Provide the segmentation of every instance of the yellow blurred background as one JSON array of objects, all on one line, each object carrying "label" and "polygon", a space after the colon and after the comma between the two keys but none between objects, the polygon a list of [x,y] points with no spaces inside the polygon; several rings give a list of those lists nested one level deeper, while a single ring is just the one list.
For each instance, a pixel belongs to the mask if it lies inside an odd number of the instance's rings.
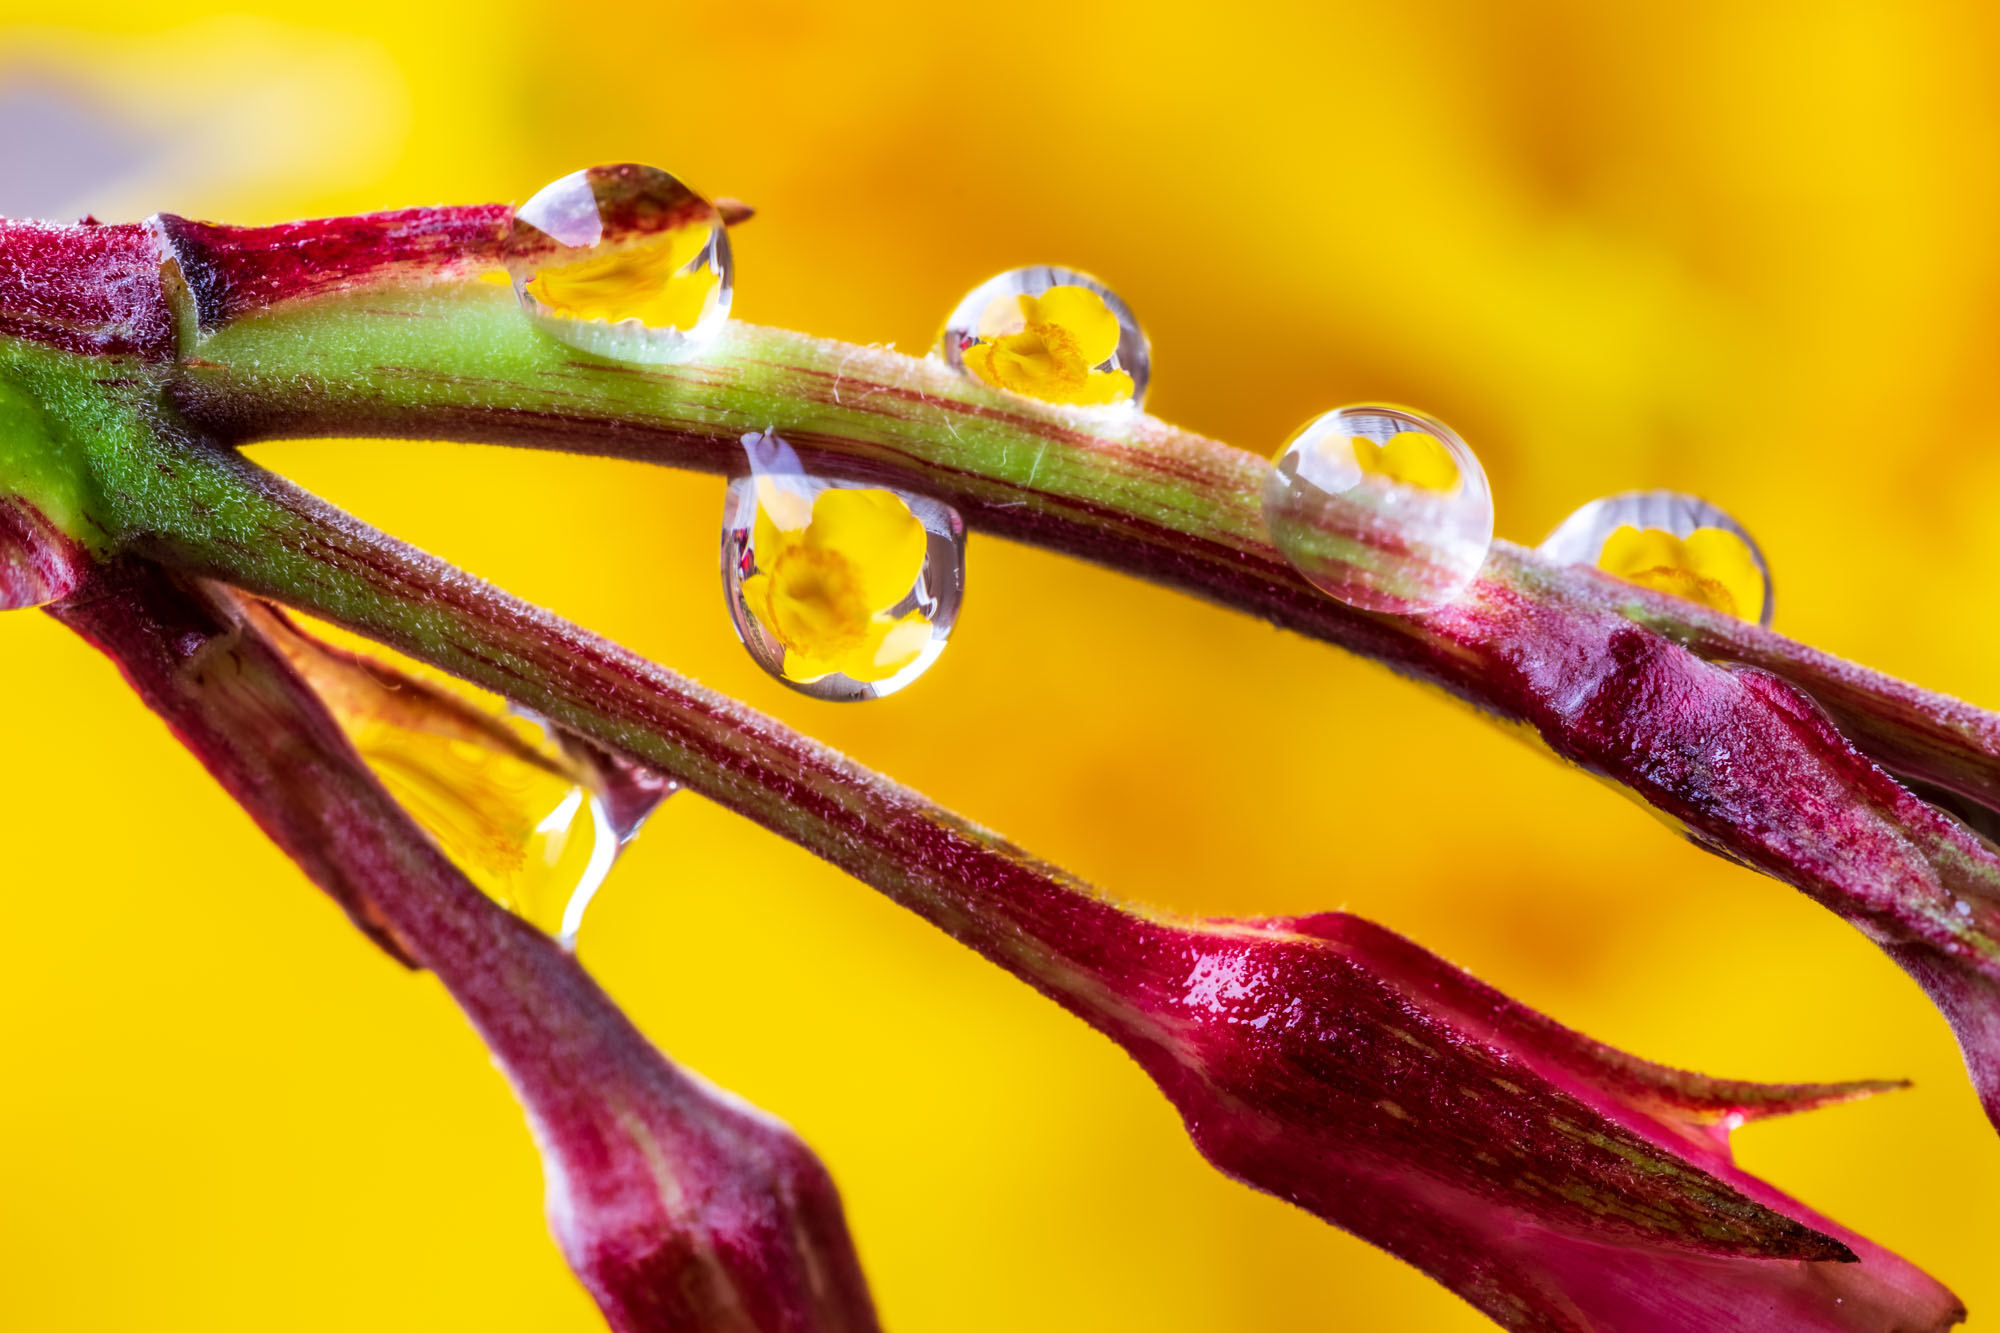
[{"label": "yellow blurred background", "polygon": [[[1532,542],[1581,501],[1631,486],[1693,489],[1736,513],[1773,560],[1781,631],[1976,702],[2000,704],[2000,377],[2000,50],[1987,4],[1476,4],[986,5],[300,4],[255,17],[198,4],[50,7],[0,2],[0,213],[133,218],[159,208],[242,223],[418,203],[513,199],[592,161],[647,160],[761,209],[737,237],[739,318],[918,351],[961,292],[999,268],[1047,260],[1095,270],[1132,302],[1153,338],[1159,415],[1257,451],[1325,407],[1368,397],[1418,403],[1456,425],[1486,461],[1503,537]],[[1909,1074],[1916,1090],[1741,1133],[1750,1169],[1929,1268],[2000,1329],[2000,1154],[1940,1018],[1863,937],[1784,887],[1696,852],[1616,794],[1371,665],[1153,588],[976,536],[956,640],[924,681],[873,705],[816,704],[763,677],[732,638],[716,580],[720,480],[548,455],[390,442],[297,442],[256,456],[372,521],[807,730],[1123,895],[1199,913],[1282,913],[1345,906],[1403,931],[1554,1017],[1644,1055],[1728,1075],[1786,1080]],[[503,1084],[435,984],[388,964],[270,847],[85,646],[42,616],[0,619],[7,957],[0,981],[0,1328],[587,1330],[602,1327],[544,1234],[537,1161]],[[1484,1321],[1398,1262],[1205,1168],[1165,1103],[1117,1049],[874,893],[698,798],[673,799],[592,908],[581,955],[670,1054],[795,1123],[832,1166],[887,1324],[897,1330],[1477,1330]]]}]

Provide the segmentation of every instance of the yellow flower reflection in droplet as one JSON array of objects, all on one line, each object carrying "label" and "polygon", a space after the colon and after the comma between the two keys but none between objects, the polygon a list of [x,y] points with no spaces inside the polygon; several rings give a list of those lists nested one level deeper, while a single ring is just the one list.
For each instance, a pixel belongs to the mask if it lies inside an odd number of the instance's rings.
[{"label": "yellow flower reflection in droplet", "polygon": [[543,265],[524,286],[545,312],[559,317],[615,323],[634,318],[648,328],[689,330],[696,326],[721,276],[707,265],[683,272],[706,248],[714,230],[705,219],[635,242],[610,246],[572,262]]},{"label": "yellow flower reflection in droplet", "polygon": [[484,893],[551,934],[562,933],[567,908],[580,886],[607,871],[616,846],[593,812],[585,771],[529,720],[500,711],[500,702],[476,689],[331,626],[314,624],[309,631],[272,612],[251,611],[297,671],[308,681],[383,786]]},{"label": "yellow flower reflection in droplet", "polygon": [[1382,477],[1387,480],[1438,492],[1449,492],[1459,484],[1459,468],[1444,445],[1435,437],[1423,431],[1400,431],[1381,445],[1363,435],[1350,437],[1356,463],[1364,473]]},{"label": "yellow flower reflection in droplet", "polygon": [[894,618],[888,612],[910,593],[924,565],[929,541],[923,526],[900,497],[885,489],[828,488],[811,501],[770,481],[760,479],[753,542],[758,571],[742,583],[742,594],[753,615],[785,649],[784,675],[804,683],[837,673],[865,683],[886,679],[916,660],[931,639],[931,624],[919,610]]},{"label": "yellow flower reflection in droplet", "polygon": [[1119,319],[1097,293],[1080,286],[1058,284],[1039,296],[1022,293],[1017,297],[1026,326],[1020,332],[1002,335],[964,350],[963,366],[988,384],[1048,402],[1076,406],[1103,406],[1132,398],[1133,378],[1122,370],[1094,370],[1117,350],[1121,335]]},{"label": "yellow flower reflection in droplet", "polygon": [[1658,528],[1641,529],[1628,525],[1619,528],[1606,539],[1597,562],[1601,569],[1627,581],[1711,607],[1726,614],[1754,620],[1760,617],[1766,594],[1765,577],[1747,543],[1734,533],[1720,528],[1700,528],[1683,539]]}]

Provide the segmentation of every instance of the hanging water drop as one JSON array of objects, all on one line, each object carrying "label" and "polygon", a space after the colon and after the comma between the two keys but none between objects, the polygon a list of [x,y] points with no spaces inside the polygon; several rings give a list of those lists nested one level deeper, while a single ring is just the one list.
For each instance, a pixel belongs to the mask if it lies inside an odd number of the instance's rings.
[{"label": "hanging water drop", "polygon": [[1537,549],[1560,563],[1592,565],[1619,578],[1769,626],[1774,612],[1773,590],[1767,561],[1748,531],[1725,511],[1693,495],[1661,490],[1623,493],[1589,502],[1565,519]]},{"label": "hanging water drop", "polygon": [[732,257],[724,219],[714,204],[665,171],[637,163],[586,168],[549,184],[515,211],[508,263],[519,302],[538,327],[569,346],[608,359],[638,363],[665,363],[692,357],[726,320],[732,299]]},{"label": "hanging water drop", "polygon": [[1392,405],[1357,405],[1336,409],[1310,421],[1289,439],[1266,483],[1263,504],[1266,526],[1275,545],[1308,581],[1338,600],[1368,610],[1407,614],[1438,606],[1457,596],[1475,577],[1492,543],[1493,509],[1486,476],[1475,455],[1449,427],[1425,414]]},{"label": "hanging water drop", "polygon": [[389,792],[478,888],[509,909],[572,947],[586,909],[620,852],[673,784],[528,715],[503,709],[482,693],[411,663],[399,670],[389,651],[370,644],[362,653],[335,647],[273,612],[259,621],[293,666],[313,687],[363,759]]},{"label": "hanging water drop", "polygon": [[660,773],[607,750],[587,738],[537,717],[550,742],[580,771],[591,794],[593,822],[601,840],[593,845],[593,862],[568,895],[557,934],[560,943],[574,950],[586,910],[590,907],[614,863],[667,796],[679,789],[679,784]]},{"label": "hanging water drop", "polygon": [[989,385],[1046,402],[1086,408],[1131,409],[1143,402],[1150,371],[1150,345],[1129,308],[1114,292],[1089,274],[1060,267],[1038,266],[1009,270],[984,282],[961,301],[948,318],[939,340],[938,353],[955,369]]},{"label": "hanging water drop", "polygon": [[726,603],[737,633],[757,664],[787,685],[816,698],[843,701],[879,698],[899,690],[924,673],[942,652],[957,617],[963,592],[964,521],[944,503],[890,489],[807,476],[793,451],[775,433],[743,436],[750,472],[730,480],[725,499],[721,555]]}]

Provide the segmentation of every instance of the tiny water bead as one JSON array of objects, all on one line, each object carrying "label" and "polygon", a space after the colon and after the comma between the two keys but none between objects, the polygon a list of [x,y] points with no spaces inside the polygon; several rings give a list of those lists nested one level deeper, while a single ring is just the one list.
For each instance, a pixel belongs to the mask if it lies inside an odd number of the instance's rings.
[{"label": "tiny water bead", "polygon": [[1449,427],[1425,414],[1392,405],[1357,405],[1336,409],[1310,421],[1289,439],[1266,483],[1263,504],[1266,526],[1275,545],[1309,582],[1342,602],[1368,610],[1408,614],[1447,603],[1472,582],[1492,543],[1493,511],[1487,479],[1475,455]]},{"label": "tiny water bead", "polygon": [[879,698],[899,690],[924,673],[941,653],[955,623],[962,597],[965,530],[959,513],[943,503],[891,489],[809,477],[785,441],[767,433],[742,437],[750,472],[730,480],[725,499],[721,554],[725,599],[735,629],[755,662],[787,685],[816,698],[845,701]]},{"label": "tiny water bead", "polygon": [[1660,490],[1624,493],[1592,501],[1568,516],[1538,548],[1545,555],[1564,564],[1592,565],[1619,578],[1769,626],[1774,612],[1773,590],[1766,559],[1746,529],[1723,510],[1693,495]]},{"label": "tiny water bead", "polygon": [[571,347],[615,361],[658,364],[692,357],[726,320],[732,299],[732,257],[724,217],[714,204],[665,171],[635,163],[587,168],[545,186],[515,212],[509,245],[512,282],[522,307],[539,328]]},{"label": "tiny water bead", "polygon": [[1039,266],[1009,270],[984,282],[960,302],[948,318],[939,340],[938,353],[955,369],[992,386],[1046,402],[1078,407],[1129,408],[1142,404],[1150,371],[1150,347],[1130,309],[1107,286],[1088,274],[1059,267]]},{"label": "tiny water bead", "polygon": [[529,715],[505,709],[492,697],[371,644],[362,652],[346,651],[316,637],[341,633],[315,624],[313,635],[280,621],[272,634],[295,668],[312,685],[363,759],[389,792],[477,887],[502,905],[572,947],[589,903],[650,808],[615,812],[595,784],[591,768],[560,744],[548,725]]}]

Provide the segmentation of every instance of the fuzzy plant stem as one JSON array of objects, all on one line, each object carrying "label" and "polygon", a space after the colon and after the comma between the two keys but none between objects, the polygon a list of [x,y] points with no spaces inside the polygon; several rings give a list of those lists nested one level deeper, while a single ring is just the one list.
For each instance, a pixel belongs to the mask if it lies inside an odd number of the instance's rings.
[{"label": "fuzzy plant stem", "polygon": [[[1269,543],[1258,506],[1268,461],[1141,416],[1112,422],[999,394],[928,361],[766,329],[733,325],[695,362],[642,369],[578,354],[533,330],[505,291],[464,278],[499,261],[493,209],[439,209],[251,231],[163,220],[158,233],[188,280],[183,357],[163,370],[163,390],[191,425],[226,443],[299,435],[389,434],[557,448],[715,471],[740,469],[742,434],[776,428],[813,470],[917,491],[956,505],[971,525],[1175,586],[1382,661],[1527,729],[1557,755],[1630,788],[1711,850],[1788,882],[1862,929],[1918,980],[1951,1022],[1988,1115],[2000,1121],[2000,857],[1955,814],[2000,812],[2000,717],[1852,666],[1745,622],[1497,542],[1478,580],[1456,602],[1421,616],[1378,616],[1343,605],[1307,584]],[[188,535],[185,499],[151,484],[112,497],[125,541],[232,541],[226,523]],[[257,579],[265,555],[238,537],[233,557],[199,556],[220,575]]]},{"label": "fuzzy plant stem", "polygon": [[[1991,847],[1873,766],[1806,693],[1820,682],[1827,705],[1868,713],[1873,754],[1963,799],[1982,800],[1993,734],[1982,714],[1828,663],[1772,637],[1720,664],[1689,650],[1742,632],[1503,546],[1461,603],[1422,617],[1370,617],[1320,597],[1276,557],[1255,516],[1266,463],[1140,417],[1113,427],[1011,401],[913,360],[767,330],[733,328],[697,363],[645,372],[565,352],[529,329],[501,291],[471,280],[505,258],[505,209],[433,209],[247,231],[161,218],[143,228],[0,228],[0,428],[5,428],[0,566],[11,605],[63,594],[59,615],[97,604],[94,577],[137,561],[185,592],[210,578],[323,616],[506,695],[613,753],[679,780],[845,867],[1064,1004],[1131,1051],[1181,1109],[1198,1144],[1221,1168],[1402,1254],[1511,1328],[1555,1332],[1941,1329],[1962,1311],[1931,1279],[1733,1168],[1726,1132],[1744,1119],[1860,1093],[1869,1085],[1777,1088],[1719,1082],[1643,1064],[1552,1025],[1385,931],[1340,914],[1279,921],[1184,921],[1122,907],[1006,842],[781,727],[372,531],[249,464],[227,446],[287,434],[376,432],[542,444],[728,470],[740,434],[776,427],[816,469],[920,490],[958,505],[975,524],[1162,580],[1364,652],[1537,730],[1555,751],[1628,784],[1717,850],[1786,878],[1869,931],[1939,993],[1970,997],[1956,1019],[1976,1076],[1989,1081],[1996,867]],[[342,901],[420,962],[429,960],[380,900],[350,892]],[[268,724],[251,711],[220,730]]]},{"label": "fuzzy plant stem", "polygon": [[1766,1312],[1742,1328],[1856,1333],[1888,1326],[1943,1328],[1960,1316],[1956,1301],[1926,1276],[1734,1169],[1726,1129],[1742,1120],[1859,1094],[1880,1085],[1780,1088],[1714,1082],[1636,1062],[1553,1026],[1381,928],[1338,914],[1292,921],[1186,921],[1117,905],[1074,877],[808,739],[369,529],[225,450],[207,447],[178,454],[171,471],[258,536],[244,544],[142,543],[148,556],[286,601],[500,692],[758,821],[857,875],[1070,1009],[1130,1051],[1181,1110],[1199,1147],[1228,1174],[1281,1196],[1416,1263],[1509,1328],[1550,1333],[1666,1333]]}]

